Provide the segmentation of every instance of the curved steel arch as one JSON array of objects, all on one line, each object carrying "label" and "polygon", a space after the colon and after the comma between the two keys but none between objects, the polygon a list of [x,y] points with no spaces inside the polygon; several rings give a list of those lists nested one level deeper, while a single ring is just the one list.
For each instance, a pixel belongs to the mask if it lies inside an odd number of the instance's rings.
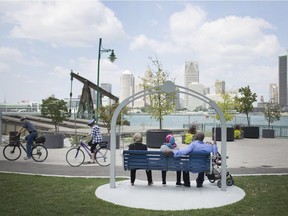
[{"label": "curved steel arch", "polygon": [[110,141],[111,153],[110,176],[110,188],[115,188],[116,170],[115,171],[116,161],[116,124],[117,118],[123,108],[128,104],[135,100],[150,94],[161,93],[168,93],[177,92],[190,95],[204,102],[209,104],[216,111],[219,116],[221,124],[221,146],[222,164],[221,169],[222,167],[221,178],[221,190],[226,192],[226,171],[227,173],[226,164],[226,157],[227,153],[226,142],[226,127],[227,129],[226,123],[223,112],[215,102],[207,97],[193,90],[180,86],[176,85],[171,81],[166,81],[163,85],[150,88],[139,92],[127,98],[121,102],[115,110],[111,122],[111,134]]}]

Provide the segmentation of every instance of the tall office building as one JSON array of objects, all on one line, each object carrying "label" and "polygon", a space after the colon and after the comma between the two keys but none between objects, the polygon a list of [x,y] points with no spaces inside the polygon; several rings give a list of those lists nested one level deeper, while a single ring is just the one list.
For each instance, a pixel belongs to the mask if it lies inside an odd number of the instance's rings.
[{"label": "tall office building", "polygon": [[[110,93],[112,92],[112,85],[109,83],[102,83],[101,82],[100,87]],[[102,98],[102,105],[104,106],[111,105],[111,99],[109,97],[105,96]]]},{"label": "tall office building", "polygon": [[[145,97],[141,97],[135,100],[134,101],[134,108],[141,108],[145,106]],[[136,86],[135,84],[135,94],[140,93],[138,92],[143,91],[143,86],[141,84],[137,84]]]},{"label": "tall office building", "polygon": [[[189,95],[188,100],[188,107],[185,107],[190,111],[194,111],[196,108],[202,106],[200,107],[205,107],[206,105],[204,101],[203,103],[203,101]],[[189,89],[193,90],[203,95],[205,90],[205,86],[203,84],[195,83],[192,82],[189,86]]]},{"label": "tall office building", "polygon": [[270,102],[274,103],[279,104],[278,93],[279,90],[277,85],[274,83],[273,83],[269,85],[269,102]]},{"label": "tall office building", "polygon": [[[185,88],[189,88],[189,85],[192,83],[199,83],[199,73],[198,62],[196,61],[186,61],[185,64],[184,81],[184,86]],[[184,107],[187,108],[189,107],[189,95],[185,94],[184,96],[184,100],[185,102]]]},{"label": "tall office building", "polygon": [[225,94],[225,81],[221,81],[217,80],[215,82],[215,94],[220,94],[218,95]]},{"label": "tall office building", "polygon": [[[134,93],[134,82],[135,82],[133,74],[129,71],[124,71],[121,76],[120,79],[120,103],[125,99],[133,95]],[[132,104],[127,105],[130,107],[134,107],[134,103],[132,101]]]},{"label": "tall office building", "polygon": [[279,104],[283,107],[284,107],[288,106],[288,78],[287,80],[288,73],[287,69],[288,67],[288,63],[287,61],[288,51],[287,54],[282,56],[279,56]]}]

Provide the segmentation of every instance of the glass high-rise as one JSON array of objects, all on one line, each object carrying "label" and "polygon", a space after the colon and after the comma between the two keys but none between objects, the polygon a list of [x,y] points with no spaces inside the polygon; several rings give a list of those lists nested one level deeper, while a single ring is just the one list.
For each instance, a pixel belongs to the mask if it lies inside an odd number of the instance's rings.
[{"label": "glass high-rise", "polygon": [[287,77],[288,75],[288,70],[287,72],[288,64],[287,60],[288,52],[286,55],[280,56],[279,57],[279,104],[283,107],[287,107],[288,105],[288,81]]},{"label": "glass high-rise", "polygon": [[[134,78],[133,74],[129,71],[124,71],[121,76],[120,79],[120,103],[127,98],[133,95],[134,93]],[[133,102],[127,106],[132,107],[134,106],[134,102]]]},{"label": "glass high-rise", "polygon": [[[110,93],[112,92],[112,85],[109,83],[102,83],[101,82],[100,87]],[[109,97],[105,96],[102,98],[102,105],[104,106],[111,105],[111,99]]]},{"label": "glass high-rise", "polygon": [[[185,88],[189,88],[190,84],[195,83],[193,84],[198,84],[199,82],[199,73],[198,62],[196,61],[186,61],[185,64],[184,81],[184,86]],[[189,95],[185,94],[184,96],[184,100],[185,102],[184,107],[187,108],[189,107]]]}]

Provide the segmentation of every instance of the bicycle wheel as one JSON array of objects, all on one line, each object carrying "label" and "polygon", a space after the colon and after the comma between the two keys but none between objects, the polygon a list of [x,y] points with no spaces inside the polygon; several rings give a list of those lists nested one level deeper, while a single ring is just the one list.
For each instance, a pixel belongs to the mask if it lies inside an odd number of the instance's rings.
[{"label": "bicycle wheel", "polygon": [[13,145],[9,145],[5,146],[3,150],[3,154],[6,159],[10,161],[14,161],[18,159],[21,155],[21,148],[19,146]]},{"label": "bicycle wheel", "polygon": [[46,148],[46,147],[41,144],[36,144],[36,145],[32,147],[32,151],[31,155],[34,161],[39,162],[43,162],[48,156],[48,152]]},{"label": "bicycle wheel", "polygon": [[68,150],[68,152],[66,154],[66,160],[69,165],[73,167],[77,167],[84,163],[85,158],[85,154],[84,153],[80,148],[81,147],[75,147]]},{"label": "bicycle wheel", "polygon": [[109,166],[111,161],[111,156],[110,149],[105,147],[102,147],[98,149],[95,154],[95,158],[97,162],[100,166]]}]

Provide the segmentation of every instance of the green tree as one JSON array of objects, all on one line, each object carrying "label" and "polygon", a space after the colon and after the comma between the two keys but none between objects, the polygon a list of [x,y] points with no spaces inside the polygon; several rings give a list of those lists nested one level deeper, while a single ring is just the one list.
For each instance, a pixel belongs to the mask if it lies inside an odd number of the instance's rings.
[{"label": "green tree", "polygon": [[55,127],[55,131],[58,131],[59,129],[59,124],[63,122],[66,118],[67,120],[68,112],[67,103],[63,100],[59,100],[59,99],[52,97],[47,98],[49,99],[44,99],[42,100],[41,113],[43,116],[51,118],[52,121]]},{"label": "green tree", "polygon": [[[157,92],[148,95],[148,102],[146,105],[146,109],[149,115],[154,119],[158,121],[159,121],[159,129],[162,130],[162,125],[163,117],[166,115],[170,114],[175,111],[175,100],[176,94],[174,93],[163,93]],[[154,87],[163,85],[168,79],[169,78],[169,74],[163,70],[161,64],[158,60],[157,57],[154,61],[151,57],[150,59],[156,68],[155,72],[149,68],[145,76],[141,78],[142,83],[141,84],[145,90]],[[160,86],[159,88],[151,91],[155,91],[160,90]]]},{"label": "green tree", "polygon": [[[222,100],[217,102],[217,104],[222,111],[223,112],[225,121],[231,121],[234,117],[234,115],[232,111],[235,109],[235,103],[234,99],[231,95],[230,93],[224,93],[226,94],[221,94],[221,96]],[[218,120],[220,119],[220,118],[217,112],[215,118]]]},{"label": "green tree", "polygon": [[[115,103],[111,105],[103,106],[99,107],[98,111],[99,115],[100,118],[103,123],[107,129],[108,134],[110,134],[111,126],[111,121],[114,113],[119,104],[120,103]],[[119,125],[122,123],[124,125],[126,125],[130,123],[126,120],[121,121],[121,116],[126,115],[128,111],[128,108],[125,107],[121,112],[121,114],[122,115],[118,115],[116,124]]]},{"label": "green tree", "polygon": [[281,108],[279,104],[276,104],[270,103],[265,106],[264,115],[265,118],[268,122],[268,129],[270,129],[270,125],[275,121],[276,121],[280,120],[281,114]]},{"label": "green tree", "polygon": [[249,84],[247,87],[243,87],[238,90],[238,91],[240,94],[240,96],[235,96],[235,102],[237,111],[241,112],[239,113],[244,113],[246,114],[248,126],[250,126],[249,112],[251,112],[253,108],[253,103],[257,101],[256,99],[257,97],[256,93],[252,93],[251,88],[250,90]]}]

